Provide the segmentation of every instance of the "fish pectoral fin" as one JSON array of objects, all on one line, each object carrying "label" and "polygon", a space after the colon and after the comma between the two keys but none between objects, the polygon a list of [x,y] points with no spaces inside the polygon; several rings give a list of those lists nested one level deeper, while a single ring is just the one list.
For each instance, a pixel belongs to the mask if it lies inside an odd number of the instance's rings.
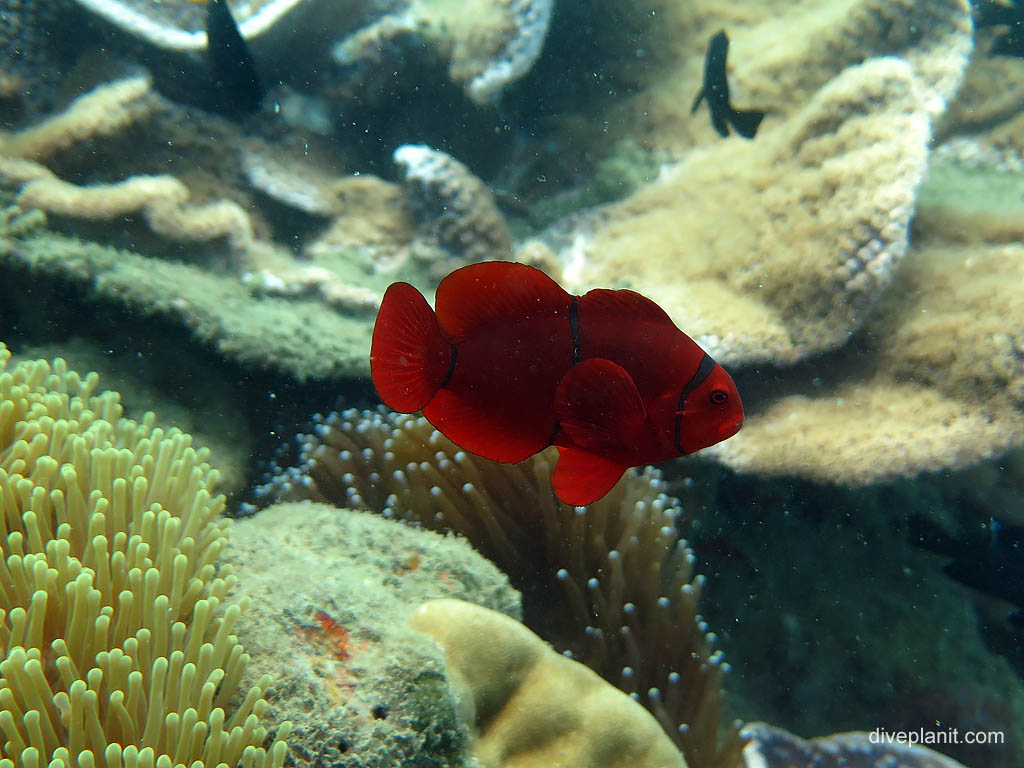
[{"label": "fish pectoral fin", "polygon": [[619,463],[590,452],[571,447],[558,446],[559,456],[552,478],[552,486],[557,497],[564,503],[574,506],[585,506],[598,500],[612,489],[627,468]]},{"label": "fish pectoral fin", "polygon": [[701,87],[694,100],[691,107],[691,114],[696,113],[701,103],[705,98],[706,95],[704,87]]},{"label": "fish pectoral fin", "polygon": [[602,358],[591,358],[572,367],[563,377],[556,392],[555,411],[561,430],[581,449],[603,454],[613,450],[619,452],[637,444],[643,431],[647,416],[646,409],[633,379],[625,369],[612,361]]}]

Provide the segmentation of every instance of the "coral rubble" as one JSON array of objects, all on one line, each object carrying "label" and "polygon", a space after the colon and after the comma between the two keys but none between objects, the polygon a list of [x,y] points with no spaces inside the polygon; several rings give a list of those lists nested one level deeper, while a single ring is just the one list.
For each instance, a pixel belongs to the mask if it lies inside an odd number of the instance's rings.
[{"label": "coral rubble", "polygon": [[748,768],[824,768],[832,766],[851,768],[866,768],[883,765],[893,768],[966,768],[957,761],[923,746],[899,743],[881,744],[871,733],[851,732],[805,740],[765,723],[753,723],[745,727],[744,732],[752,738],[745,750],[744,759]]}]

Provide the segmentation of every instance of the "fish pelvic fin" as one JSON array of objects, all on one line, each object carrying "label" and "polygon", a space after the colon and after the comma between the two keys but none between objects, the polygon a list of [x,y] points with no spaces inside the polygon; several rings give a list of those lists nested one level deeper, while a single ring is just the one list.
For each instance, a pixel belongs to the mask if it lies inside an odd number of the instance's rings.
[{"label": "fish pelvic fin", "polygon": [[462,449],[487,459],[503,463],[520,463],[547,446],[553,429],[553,416],[548,424],[540,413],[533,419],[527,417],[514,429],[510,429],[505,419],[496,420],[493,412],[480,404],[467,399],[459,392],[449,388],[442,388],[423,409],[424,416],[430,423]]},{"label": "fish pelvic fin", "polygon": [[747,139],[753,139],[760,124],[765,115],[764,111],[756,110],[738,110],[733,107],[730,117],[730,122],[738,134]]},{"label": "fish pelvic fin", "polygon": [[729,123],[730,115],[723,114],[721,105],[711,108],[711,119],[714,130],[722,137],[726,138],[730,136]]},{"label": "fish pelvic fin", "polygon": [[434,312],[419,291],[409,283],[399,282],[391,285],[384,294],[373,332],[370,359],[371,376],[376,389],[383,402],[395,411],[410,413],[421,409],[428,404],[449,377],[454,361],[456,350],[442,332]]},{"label": "fish pelvic fin", "polygon": [[627,468],[621,464],[593,453],[572,447],[558,446],[559,456],[552,478],[552,488],[561,502],[574,506],[585,506],[598,500],[612,489]]}]

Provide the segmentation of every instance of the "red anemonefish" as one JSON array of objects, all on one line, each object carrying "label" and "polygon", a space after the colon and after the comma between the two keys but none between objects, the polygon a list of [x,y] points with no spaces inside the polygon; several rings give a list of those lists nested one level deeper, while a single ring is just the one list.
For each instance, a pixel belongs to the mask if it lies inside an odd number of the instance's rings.
[{"label": "red anemonefish", "polygon": [[415,287],[403,282],[394,283],[385,292],[374,328],[370,360],[372,379],[383,402],[395,411],[410,413],[421,409],[430,423],[463,449],[496,462],[518,463],[554,443],[560,453],[551,482],[558,498],[570,505],[588,505],[608,492],[627,468],[687,455],[733,436],[742,426],[743,412],[737,389],[727,372],[678,328],[657,304],[632,290],[593,289],[582,296],[570,295],[545,273],[524,264],[497,261],[474,264],[452,272],[437,287],[434,311]]}]

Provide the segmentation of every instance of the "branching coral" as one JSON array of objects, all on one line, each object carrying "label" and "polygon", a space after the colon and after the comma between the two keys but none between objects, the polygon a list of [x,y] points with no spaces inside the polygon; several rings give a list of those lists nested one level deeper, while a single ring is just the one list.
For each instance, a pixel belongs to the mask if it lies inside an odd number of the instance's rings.
[{"label": "branching coral", "polygon": [[7,768],[91,766],[95,763],[128,768],[237,764],[258,768],[281,768],[285,755],[286,724],[269,750],[264,745],[268,730],[258,722],[267,705],[262,696],[270,680],[264,678],[239,701],[235,698],[248,658],[231,632],[245,604],[218,609],[235,579],[215,564],[226,539],[226,523],[219,518],[225,499],[210,493],[218,475],[184,433],[153,428],[151,414],[141,424],[124,418],[117,393],[94,394],[98,376],[70,373],[61,359],[22,363],[3,373],[11,353],[0,344],[0,530],[5,558],[0,565],[0,729]]},{"label": "branching coral", "polygon": [[464,87],[468,96],[477,103],[484,104],[496,101],[505,87],[525,75],[540,54],[548,30],[554,3],[550,0],[475,0],[456,2],[445,0],[412,0],[339,41],[333,51],[333,59],[346,68],[371,59],[379,66],[390,68],[392,64],[384,59],[401,57],[401,48],[409,38],[426,40],[449,58],[449,71],[452,79]]},{"label": "branching coral", "polygon": [[704,579],[692,576],[693,556],[675,530],[679,511],[665,494],[654,470],[629,474],[605,498],[587,508],[572,508],[557,501],[549,485],[555,455],[546,451],[516,466],[485,461],[458,449],[421,417],[375,412],[348,411],[326,417],[312,434],[301,438],[302,464],[284,472],[262,491],[266,497],[305,498],[372,510],[433,529],[457,531],[502,568],[523,593],[526,624],[619,687],[635,695],[655,716],[694,768],[735,765],[741,743],[734,730],[720,744],[722,656],[713,650],[714,638],[695,611]]},{"label": "branching coral", "polygon": [[206,241],[226,236],[235,252],[245,255],[255,247],[252,224],[247,213],[237,203],[223,200],[199,206],[189,204],[190,191],[181,181],[169,175],[135,176],[114,183],[83,186],[59,179],[51,170],[38,162],[80,141],[112,134],[147,115],[156,103],[148,78],[135,77],[100,86],[75,100],[65,111],[35,126],[9,136],[0,136],[0,183],[21,188],[16,202],[24,209],[36,209],[64,216],[89,220],[108,220],[140,211],[154,232],[172,239],[187,241]]},{"label": "branching coral", "polygon": [[403,145],[394,151],[394,160],[403,170],[407,201],[415,217],[437,243],[457,257],[472,262],[494,259],[509,259],[512,252],[512,240],[504,218],[487,186],[464,165],[446,153],[421,145]]}]

